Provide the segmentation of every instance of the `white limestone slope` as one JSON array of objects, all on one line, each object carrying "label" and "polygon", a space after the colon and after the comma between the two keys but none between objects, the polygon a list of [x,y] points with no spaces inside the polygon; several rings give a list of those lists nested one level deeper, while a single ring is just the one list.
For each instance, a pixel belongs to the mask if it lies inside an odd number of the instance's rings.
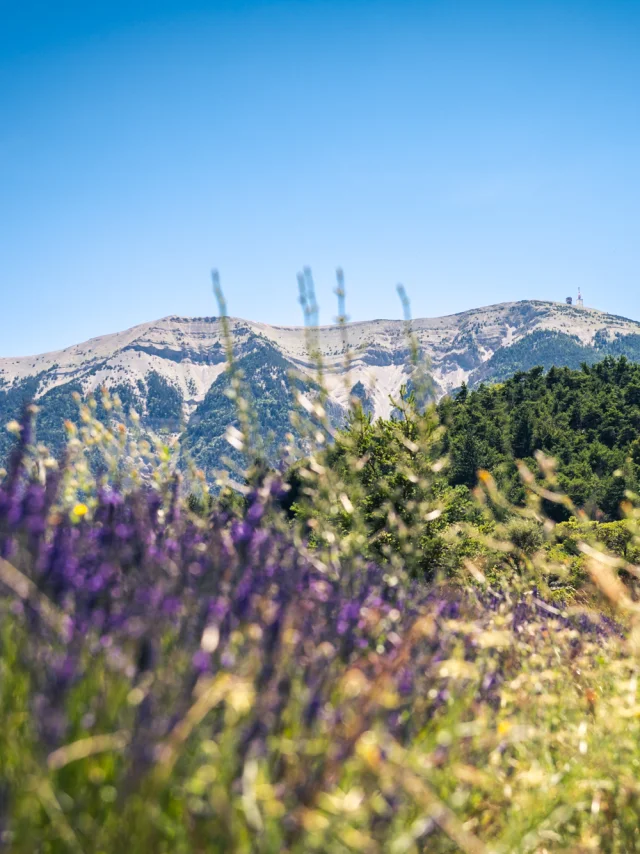
[{"label": "white limestone slope", "polygon": [[[216,318],[167,317],[58,351],[31,357],[0,359],[0,389],[43,372],[39,396],[54,386],[77,380],[87,393],[102,385],[143,382],[150,371],[156,371],[181,391],[187,417],[224,369],[225,343],[221,321]],[[502,347],[509,346],[535,330],[552,330],[576,336],[585,344],[591,344],[596,334],[603,331],[608,335],[640,333],[640,323],[592,309],[581,309],[551,302],[526,301],[494,305],[440,318],[417,319],[411,324],[422,351],[431,358],[432,373],[441,394],[459,386],[482,363]],[[345,404],[351,387],[359,380],[370,392],[376,415],[387,416],[391,410],[390,395],[395,395],[406,378],[407,336],[403,320],[375,320],[349,324],[344,331],[338,325],[319,328],[316,341],[322,354],[330,396],[338,403]],[[282,327],[231,318],[229,323],[235,348],[240,352],[258,338],[269,342],[300,371],[311,376],[315,369],[308,354],[307,336],[303,327]],[[351,356],[349,375],[344,372],[347,353]]]}]

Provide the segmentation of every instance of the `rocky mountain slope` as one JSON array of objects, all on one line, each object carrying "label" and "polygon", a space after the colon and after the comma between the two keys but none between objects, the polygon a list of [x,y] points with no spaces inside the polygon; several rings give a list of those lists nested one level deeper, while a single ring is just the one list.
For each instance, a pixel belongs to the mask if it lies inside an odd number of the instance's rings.
[{"label": "rocky mountain slope", "polygon": [[[219,452],[211,452],[234,416],[225,393],[225,345],[221,319],[169,317],[114,334],[102,336],[62,350],[38,356],[0,359],[0,416],[5,422],[16,415],[25,399],[36,399],[42,409],[40,439],[56,447],[62,440],[62,420],[74,414],[73,390],[86,397],[103,385],[118,391],[126,407],[135,407],[148,430],[183,433],[187,444],[205,453],[207,466],[214,464]],[[442,318],[416,319],[412,325],[423,354],[429,357],[439,397],[461,386],[494,381],[537,364],[579,366],[582,361],[594,362],[609,354],[623,354],[640,362],[640,323],[595,310],[539,301],[525,301],[485,307]],[[354,388],[374,416],[388,417],[394,408],[390,399],[408,378],[408,347],[404,322],[396,320],[376,320],[349,324],[345,332],[352,361],[348,377],[344,370],[346,350],[340,326],[320,327],[317,342],[323,358],[326,382],[335,418],[339,418]],[[288,428],[288,413],[292,403],[291,370],[299,373],[302,382],[313,383],[315,372],[304,328],[274,326],[232,318],[229,322],[236,357],[250,379],[259,414],[274,435],[281,436]],[[0,456],[6,453],[7,439],[1,440]]]}]

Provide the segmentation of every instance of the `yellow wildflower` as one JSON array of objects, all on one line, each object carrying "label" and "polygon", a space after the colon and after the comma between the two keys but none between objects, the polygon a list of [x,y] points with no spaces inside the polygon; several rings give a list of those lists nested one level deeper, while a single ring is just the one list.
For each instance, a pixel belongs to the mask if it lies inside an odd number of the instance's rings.
[{"label": "yellow wildflower", "polygon": [[511,729],[512,725],[508,720],[502,720],[498,725],[497,730],[499,735],[503,736],[508,734]]}]

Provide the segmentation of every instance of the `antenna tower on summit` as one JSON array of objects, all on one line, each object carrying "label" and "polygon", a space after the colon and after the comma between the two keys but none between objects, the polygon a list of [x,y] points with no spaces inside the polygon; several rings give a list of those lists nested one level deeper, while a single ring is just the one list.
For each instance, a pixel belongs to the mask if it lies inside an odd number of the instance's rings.
[{"label": "antenna tower on summit", "polygon": [[582,308],[584,307],[584,303],[580,288],[578,288],[578,292],[577,303],[576,302],[577,307]]}]

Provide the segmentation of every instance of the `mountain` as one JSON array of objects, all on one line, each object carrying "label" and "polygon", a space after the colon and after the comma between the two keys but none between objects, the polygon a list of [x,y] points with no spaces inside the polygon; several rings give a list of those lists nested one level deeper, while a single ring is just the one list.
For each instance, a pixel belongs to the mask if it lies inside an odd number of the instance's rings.
[{"label": "mountain", "polygon": [[[74,391],[85,397],[105,385],[120,395],[125,409],[136,408],[146,430],[182,437],[198,463],[211,471],[220,461],[226,427],[236,417],[228,390],[223,323],[219,317],[187,318],[172,316],[40,356],[0,359],[0,424],[18,416],[24,400],[33,399],[41,406],[38,438],[57,452],[64,440],[63,419],[76,417],[77,405],[71,396]],[[578,367],[583,361],[591,364],[612,353],[640,362],[640,323],[592,309],[536,300],[494,305],[440,318],[414,320],[412,326],[422,354],[430,358],[433,379],[439,398],[461,386],[500,381],[514,373],[537,365]],[[321,352],[332,418],[339,422],[344,415],[351,393],[360,398],[365,409],[375,416],[389,417],[393,410],[392,398],[408,379],[409,344],[403,320],[377,320],[347,324],[346,337],[351,360],[348,377],[345,371],[346,349],[342,330],[338,325],[321,327],[313,344]],[[301,389],[313,397],[317,390],[315,360],[309,356],[306,330],[301,327],[280,327],[232,318],[228,320],[237,366],[244,370],[262,429],[275,449],[289,430],[289,416],[294,400],[291,375],[296,373]],[[5,456],[12,439],[7,433],[0,440],[0,459]]]}]

